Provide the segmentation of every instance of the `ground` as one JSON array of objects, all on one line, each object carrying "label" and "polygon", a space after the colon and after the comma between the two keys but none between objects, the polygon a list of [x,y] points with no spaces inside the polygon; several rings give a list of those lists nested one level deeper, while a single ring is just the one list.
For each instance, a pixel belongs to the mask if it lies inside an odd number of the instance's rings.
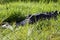
[{"label": "ground", "polygon": [[[6,2],[6,3],[0,3],[0,24],[5,20],[7,19],[7,20],[14,20],[14,22],[12,23],[13,25],[12,26],[14,29],[12,32],[10,29],[5,29],[0,26],[0,40],[60,40],[60,15],[58,15],[58,17],[57,17],[58,19],[57,20],[51,19],[50,20],[42,20],[41,22],[40,20],[37,22],[33,24],[26,24],[25,26],[20,26],[15,28],[15,20],[17,17],[20,17],[21,20],[21,17],[23,18],[29,14],[37,14],[37,13],[41,13],[41,12],[50,12],[50,11],[55,11],[56,10],[60,11],[60,1],[59,0],[57,2],[49,2],[48,4],[47,2],[30,2],[28,1],[28,2],[24,2],[24,1],[14,1],[14,2],[11,2],[11,1],[8,3]],[[7,19],[8,17],[9,19]],[[47,0],[48,1],[48,0]],[[10,18],[9,17],[10,17]]]}]

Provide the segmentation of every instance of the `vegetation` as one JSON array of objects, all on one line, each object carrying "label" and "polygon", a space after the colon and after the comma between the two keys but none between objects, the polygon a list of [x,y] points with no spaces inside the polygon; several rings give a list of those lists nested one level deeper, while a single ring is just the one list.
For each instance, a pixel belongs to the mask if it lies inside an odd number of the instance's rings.
[{"label": "vegetation", "polygon": [[17,21],[21,20],[20,21],[24,19],[28,14],[34,14],[43,12],[47,12],[48,10],[48,12],[57,10],[60,11],[60,0],[0,0],[0,24],[4,21],[14,21],[13,25],[11,26],[15,29],[12,31],[8,29],[5,29],[0,26],[0,40],[59,40],[60,38],[60,15],[58,15],[58,19],[56,20],[53,19],[49,20],[44,20],[40,21],[40,20],[34,24],[27,24],[24,26],[20,26],[16,28],[15,27],[15,20],[19,20]]}]

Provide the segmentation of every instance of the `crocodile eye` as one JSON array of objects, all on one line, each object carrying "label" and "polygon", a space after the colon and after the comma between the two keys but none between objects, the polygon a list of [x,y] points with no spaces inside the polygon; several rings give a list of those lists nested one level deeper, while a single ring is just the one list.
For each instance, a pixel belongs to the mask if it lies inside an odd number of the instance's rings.
[{"label": "crocodile eye", "polygon": [[4,25],[3,23],[2,25]]},{"label": "crocodile eye", "polygon": [[5,23],[2,23],[3,26]]}]

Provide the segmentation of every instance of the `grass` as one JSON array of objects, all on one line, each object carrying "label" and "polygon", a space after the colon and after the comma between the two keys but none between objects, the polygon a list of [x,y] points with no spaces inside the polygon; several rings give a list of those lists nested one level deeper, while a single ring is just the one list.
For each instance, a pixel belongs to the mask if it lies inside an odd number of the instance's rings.
[{"label": "grass", "polygon": [[[26,25],[22,27],[22,26],[19,26],[20,27],[14,28],[16,26],[13,24],[12,26],[13,26],[14,30],[12,31],[8,29],[3,29],[3,28],[1,28],[1,26],[0,26],[0,40],[59,40],[60,39],[60,15],[58,15],[58,19],[57,20],[51,19],[51,20],[43,20],[41,21],[40,20],[38,22],[34,24],[27,24]],[[36,14],[41,12],[47,12],[48,11],[49,12],[49,11],[54,11],[57,10],[60,11],[60,4],[57,1],[55,4],[54,2],[51,2],[47,4],[47,3],[44,3],[43,2],[41,3],[41,2],[38,3],[38,2],[11,2],[6,4],[0,4],[0,23],[2,23],[3,21],[5,21],[5,20],[7,21],[8,20],[10,21],[11,20],[12,21],[12,20],[15,21],[17,18],[20,20],[21,20],[21,18],[23,18],[29,14]],[[18,18],[18,17],[20,17]],[[20,19],[19,18],[20,18]]]}]

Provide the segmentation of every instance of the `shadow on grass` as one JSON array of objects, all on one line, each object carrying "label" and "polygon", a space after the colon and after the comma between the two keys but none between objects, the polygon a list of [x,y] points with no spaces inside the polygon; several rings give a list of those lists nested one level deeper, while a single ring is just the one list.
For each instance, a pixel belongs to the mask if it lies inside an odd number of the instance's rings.
[{"label": "shadow on grass", "polygon": [[0,4],[3,4],[11,2],[15,2],[19,1],[24,2],[41,2],[45,3],[46,1],[46,3],[53,2],[58,2],[58,0],[0,0]]},{"label": "shadow on grass", "polygon": [[8,18],[3,21],[6,22],[15,22],[13,21],[19,22],[25,19],[27,17],[23,16],[24,15],[19,12],[15,12],[11,14]]}]

